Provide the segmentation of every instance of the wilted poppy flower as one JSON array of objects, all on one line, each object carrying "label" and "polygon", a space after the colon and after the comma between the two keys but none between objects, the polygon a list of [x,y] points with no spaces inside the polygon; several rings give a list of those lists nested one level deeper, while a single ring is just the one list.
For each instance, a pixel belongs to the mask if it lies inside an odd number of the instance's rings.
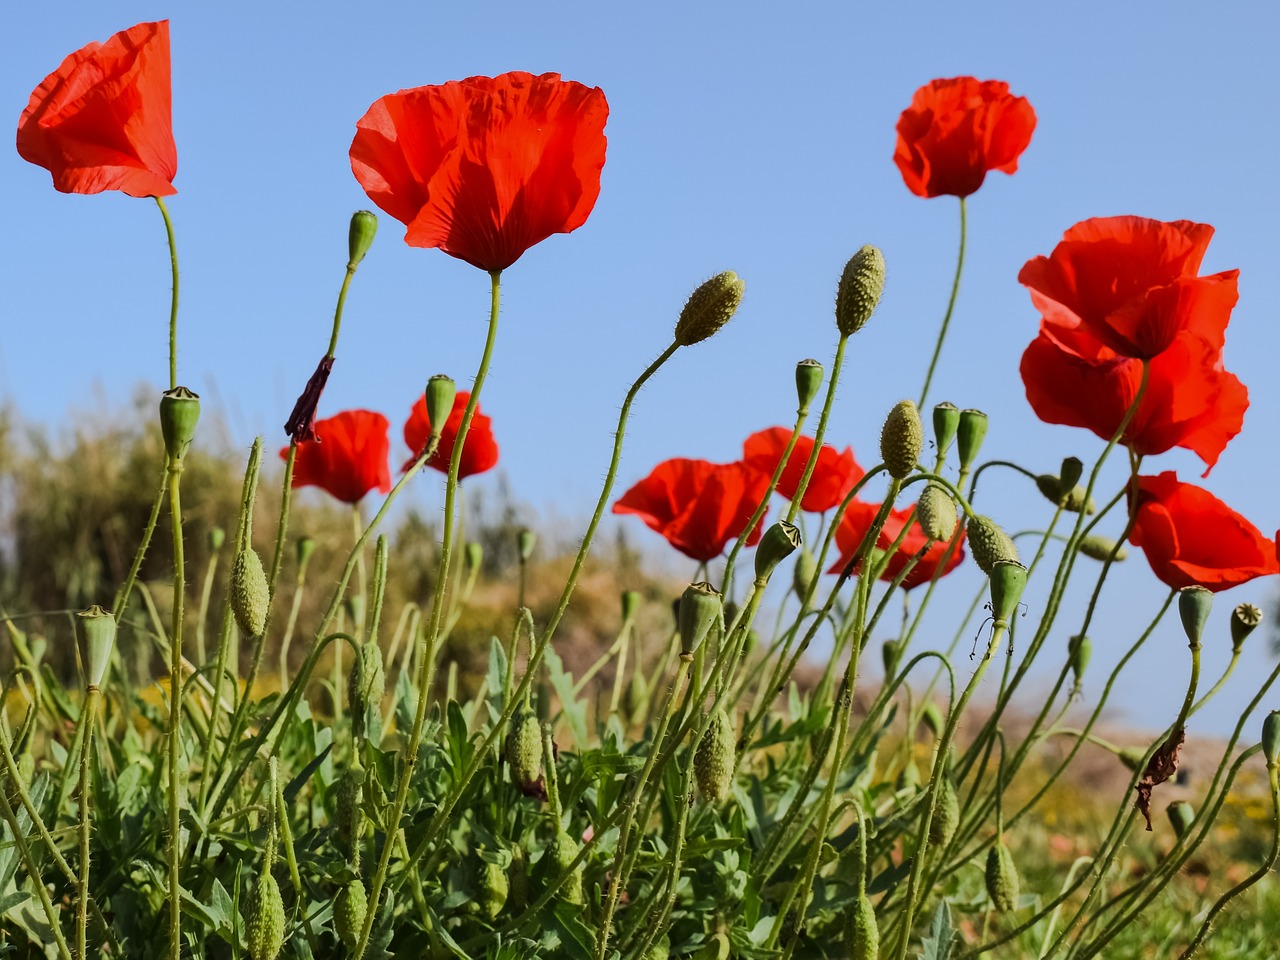
[{"label": "wilted poppy flower", "polygon": [[898,137],[894,158],[908,188],[920,197],[947,195],[965,197],[979,190],[988,171],[995,170],[1010,174],[1016,172],[1020,155],[1029,144],[1037,120],[1028,100],[1010,95],[1008,84],[1000,81],[979,81],[971,77],[935,80],[916,91],[911,106],[902,113],[897,126]]},{"label": "wilted poppy flower", "polygon": [[399,91],[378,99],[358,122],[350,153],[353,173],[373,202],[407,226],[405,241],[412,246],[434,247],[487,271],[499,271],[511,265],[530,247],[556,233],[567,233],[584,224],[597,199],[607,143],[603,132],[609,109],[602,91],[549,73],[538,76],[516,71],[493,78],[480,77]]},{"label": "wilted poppy flower", "polygon": [[1207,491],[1195,485],[1179,482],[1175,472],[1165,472],[1155,476],[1142,476],[1137,479],[1137,510],[1130,540],[1142,548],[1157,578],[1175,590],[1195,584],[1216,592],[1247,582],[1257,577],[1280,573],[1275,540],[1265,536],[1252,524]]},{"label": "wilted poppy flower", "polygon": [[1221,337],[1237,300],[1237,269],[1199,278],[1197,272],[1214,231],[1212,226],[1185,221],[1165,222],[1130,216],[1091,219],[1072,226],[1048,257],[1040,256],[1028,261],[1019,273],[1019,281],[1029,289],[1033,303],[1045,318],[1062,327],[1080,326],[1120,356],[1151,359],[1169,347],[1182,329],[1192,328]]},{"label": "wilted poppy flower", "polygon": [[[391,490],[389,463],[389,421],[383,414],[366,410],[349,410],[315,422],[314,427],[317,440],[298,442],[292,481],[292,487],[319,486],[339,500],[351,504],[358,503],[369,491],[376,489],[385,494]],[[289,452],[287,447],[280,451],[281,458],[286,458]]]},{"label": "wilted poppy flower", "polygon": [[[825,443],[820,449],[815,468],[801,501],[801,509],[820,513],[833,508],[841,502],[865,472],[856,462],[850,446],[842,452]],[[779,426],[753,433],[744,443],[744,462],[770,477],[778,465],[791,435],[791,430]],[[814,445],[814,438],[800,435],[776,488],[781,495],[793,500]]]},{"label": "wilted poppy flower", "polygon": [[[493,435],[491,419],[477,407],[470,423],[460,460],[458,479],[488,471],[498,463],[499,451]],[[470,395],[469,391],[457,391],[451,412],[442,430],[436,453],[425,464],[447,475],[457,436]],[[425,447],[430,435],[431,426],[424,397],[419,396],[403,429],[405,442],[414,453],[403,465],[402,470],[408,470]]]},{"label": "wilted poppy flower", "polygon": [[[836,542],[841,558],[828,572],[834,574],[840,573],[853,557],[873,523],[879,511],[879,504],[854,501],[847,509],[836,531]],[[928,541],[917,523],[912,523],[898,549],[890,559],[881,575],[882,580],[893,581],[910,560]],[[946,542],[934,542],[903,580],[902,587],[908,589],[931,582],[948,548]],[[911,518],[913,508],[891,509],[875,545],[881,550],[887,550]],[[964,560],[964,550],[957,545],[943,573],[949,573]],[[964,536],[963,528],[958,528],[962,544]]]},{"label": "wilted poppy flower", "polygon": [[[710,561],[721,554],[727,543],[740,535],[766,494],[770,477],[742,463],[715,464],[702,460],[677,458],[662,462],[644,479],[630,489],[614,504],[613,512],[617,514],[634,513],[685,555],[702,562]],[[746,541],[749,546],[760,541],[763,516]]]},{"label": "wilted poppy flower", "polygon": [[61,192],[88,194],[117,189],[132,197],[165,196],[177,193],[171,183],[178,167],[171,122],[169,21],[137,24],[102,43],[91,43],[70,55],[33,92],[17,126],[17,150],[24,159],[50,170],[55,188]]}]

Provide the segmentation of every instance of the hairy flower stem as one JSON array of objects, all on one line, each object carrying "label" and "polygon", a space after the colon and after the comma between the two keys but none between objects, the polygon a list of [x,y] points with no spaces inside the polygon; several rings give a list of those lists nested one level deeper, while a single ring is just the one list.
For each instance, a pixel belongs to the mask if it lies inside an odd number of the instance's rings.
[{"label": "hairy flower stem", "polygon": [[13,843],[17,848],[31,879],[31,884],[42,907],[62,960],[73,960],[71,953],[60,925],[58,914],[53,905],[40,870],[40,864],[36,859],[27,841],[25,832],[12,808],[5,790],[0,790],[0,814],[8,825],[13,837]]},{"label": "hairy flower stem", "polygon": [[167,237],[171,263],[172,284],[169,326],[169,389],[174,389],[178,386],[177,381],[177,326],[179,302],[179,270],[174,230],[171,218],[163,198],[154,197],[163,218]]},{"label": "hairy flower stem", "polygon": [[181,735],[183,597],[185,592],[185,565],[180,492],[183,462],[180,458],[172,458],[169,465],[170,510],[172,519],[174,568],[170,652],[170,709],[168,729],[168,793],[168,832],[169,957],[173,960],[181,960],[181,899],[180,870],[181,856],[180,815],[186,783],[180,768]]},{"label": "hairy flower stem", "polygon": [[956,267],[948,303],[941,325],[917,407],[924,411],[929,390],[958,297],[965,258],[967,235],[967,214],[966,197],[960,196],[959,201],[960,231],[958,253]]},{"label": "hairy flower stem", "polygon": [[203,581],[198,609],[195,637],[196,655],[197,666],[204,667],[207,661],[206,636],[206,629],[210,602],[219,559],[220,549],[211,550]]},{"label": "hairy flower stem", "polygon": [[76,956],[81,960],[88,960],[87,943],[87,921],[89,894],[91,821],[90,764],[93,746],[93,725],[101,695],[97,686],[88,686],[82,710],[88,713],[84,743],[79,759],[79,795],[80,799],[79,822],[79,870],[77,881],[76,914],[75,918],[76,938]]}]

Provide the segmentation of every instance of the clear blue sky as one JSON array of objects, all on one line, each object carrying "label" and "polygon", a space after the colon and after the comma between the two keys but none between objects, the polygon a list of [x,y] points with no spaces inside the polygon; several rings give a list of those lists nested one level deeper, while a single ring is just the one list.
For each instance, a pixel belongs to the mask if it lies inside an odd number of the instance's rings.
[{"label": "clear blue sky", "polygon": [[[890,271],[884,305],[851,350],[829,436],[872,464],[882,415],[900,397],[917,395],[953,268],[958,216],[954,199],[921,200],[907,192],[891,160],[896,118],[921,83],[959,73],[1004,80],[1033,103],[1040,123],[1016,177],[994,174],[970,203],[970,256],[951,342],[932,396],[990,412],[989,453],[1049,471],[1068,453],[1092,460],[1103,445],[1085,431],[1039,425],[1026,403],[1016,366],[1038,320],[1015,276],[1025,260],[1051,249],[1065,228],[1090,216],[1129,214],[1207,222],[1218,228],[1203,272],[1240,267],[1241,299],[1227,335],[1226,364],[1252,391],[1245,432],[1228,447],[1207,486],[1268,532],[1280,525],[1275,494],[1280,200],[1274,173],[1280,147],[1279,7],[1265,2],[1231,4],[1230,15],[1207,16],[1202,5],[988,3],[961,13],[954,4],[692,4],[508,3],[288,4],[119,2],[100,5],[18,4],[1,15],[9,44],[0,64],[0,98],[15,125],[31,89],[73,49],[144,19],[171,18],[179,195],[171,200],[183,268],[180,380],[202,394],[245,446],[257,431],[276,443],[293,400],[325,347],[351,211],[370,205],[350,173],[347,153],[356,120],[378,96],[405,87],[509,70],[552,71],[603,88],[612,106],[600,203],[583,229],[542,243],[506,273],[500,349],[484,397],[516,496],[566,517],[583,515],[602,478],[618,406],[628,383],[665,344],[686,294],[705,277],[731,267],[748,282],[743,312],[717,339],[679,354],[639,398],[618,492],[669,456],[734,460],[747,433],[793,417],[792,365],[809,355],[829,363],[835,340],[831,303],[842,263],[866,241],[883,247]],[[160,386],[165,376],[168,263],[155,204],[120,196],[64,197],[12,150],[0,152],[0,201],[6,298],[0,330],[0,398],[29,420],[61,427],[100,396],[123,407],[140,380]],[[428,376],[447,371],[465,386],[478,360],[488,299],[486,275],[439,252],[405,247],[400,224],[383,215],[378,240],[356,280],[323,413],[363,405],[390,416],[397,463],[400,425]],[[1186,663],[1181,633],[1171,620],[1148,651],[1126,693],[1134,719],[1157,727],[1177,711]],[[1094,679],[1163,595],[1139,556],[1113,583],[1095,629]],[[984,505],[1012,530],[1042,521],[1041,501],[1010,475],[990,478]],[[1218,624],[1240,599],[1269,603],[1272,584],[1255,584],[1221,596]],[[1176,452],[1148,462],[1193,481],[1199,461]],[[1249,679],[1269,663],[1261,636],[1250,644]],[[1235,715],[1225,701],[1198,722],[1219,730]],[[1214,638],[1205,676],[1216,677],[1227,643]],[[1242,679],[1220,701],[1251,695]],[[630,519],[637,540],[655,542]],[[414,495],[438,502],[428,484]]]}]

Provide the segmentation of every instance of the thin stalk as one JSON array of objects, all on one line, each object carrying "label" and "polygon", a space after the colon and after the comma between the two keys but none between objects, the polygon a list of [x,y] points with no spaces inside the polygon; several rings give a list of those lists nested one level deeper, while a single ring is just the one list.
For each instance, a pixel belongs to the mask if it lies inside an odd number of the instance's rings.
[{"label": "thin stalk", "polygon": [[958,253],[955,273],[947,306],[917,406],[923,411],[931,383],[940,356],[957,300],[965,258],[967,235],[967,217],[966,198],[962,196],[959,200],[960,226],[960,233]]},{"label": "thin stalk", "polygon": [[169,776],[168,821],[169,836],[168,849],[169,951],[170,960],[181,960],[181,900],[180,867],[181,860],[180,815],[185,784],[180,771],[181,735],[183,597],[185,592],[185,572],[182,515],[180,492],[183,462],[180,458],[170,461],[170,505],[172,521],[174,566],[170,653],[170,710],[168,730],[168,772]]},{"label": "thin stalk", "polygon": [[169,389],[174,389],[178,386],[177,379],[177,327],[179,300],[179,271],[174,229],[168,210],[163,198],[156,196],[155,200],[163,218],[167,237],[171,263],[172,284],[169,326]]},{"label": "thin stalk", "polygon": [[205,640],[208,611],[212,592],[212,588],[216,574],[220,550],[216,549],[211,552],[203,583],[199,605],[195,636],[196,652],[196,659],[199,666],[204,667],[207,661],[207,653]]},{"label": "thin stalk", "polygon": [[88,960],[87,945],[87,919],[89,896],[91,819],[90,763],[93,741],[93,718],[96,713],[101,694],[97,686],[90,685],[82,709],[89,714],[83,748],[80,755],[79,794],[80,798],[79,823],[79,871],[77,879],[76,916],[76,956],[82,960]]},{"label": "thin stalk", "polygon": [[59,919],[41,875],[39,865],[32,852],[19,822],[11,806],[5,790],[0,790],[0,814],[8,824],[13,835],[15,844],[27,870],[36,895],[40,902],[59,951],[62,960],[73,960],[71,953],[60,925]]}]

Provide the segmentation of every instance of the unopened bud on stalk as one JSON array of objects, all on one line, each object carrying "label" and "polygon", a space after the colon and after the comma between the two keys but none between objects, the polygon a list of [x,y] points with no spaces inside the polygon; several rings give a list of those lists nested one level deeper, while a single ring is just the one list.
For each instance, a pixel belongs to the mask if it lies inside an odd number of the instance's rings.
[{"label": "unopened bud on stalk", "polygon": [[349,228],[349,254],[348,269],[353,269],[361,263],[371,246],[377,230],[377,217],[373,212],[366,210],[361,210],[352,215]]},{"label": "unopened bud on stalk", "polygon": [[929,829],[929,838],[930,842],[941,847],[946,847],[954,836],[960,820],[959,800],[954,785],[949,776],[943,773],[937,790],[934,814]]},{"label": "unopened bud on stalk", "polygon": [[798,597],[803,598],[807,593],[811,585],[818,574],[818,570],[816,558],[809,550],[802,548],[797,555],[793,570],[793,589]]},{"label": "unopened bud on stalk", "polygon": [[116,638],[117,626],[114,616],[102,607],[96,604],[78,614],[86,643],[87,684],[89,688],[100,688],[108,666]]},{"label": "unopened bud on stalk", "polygon": [[522,704],[516,710],[511,720],[504,748],[505,758],[515,783],[525,789],[534,786],[542,776],[542,757],[543,749],[541,727],[535,712]]},{"label": "unopened bud on stalk", "polygon": [[883,668],[886,678],[890,677],[895,673],[903,652],[903,642],[899,639],[888,639],[883,642],[881,648]]},{"label": "unopened bud on stalk", "polygon": [[1263,615],[1260,608],[1250,603],[1241,603],[1235,607],[1232,613],[1230,624],[1230,630],[1232,638],[1233,653],[1239,653],[1245,640],[1261,622]]},{"label": "unopened bud on stalk", "polygon": [[344,602],[345,611],[350,620],[354,624],[362,624],[364,620],[365,606],[364,599],[358,595],[353,595],[346,598]]},{"label": "unopened bud on stalk", "polygon": [[638,670],[633,672],[632,678],[626,691],[625,708],[627,716],[633,723],[638,721],[647,714],[649,699],[648,685],[642,673]]},{"label": "unopened bud on stalk", "polygon": [[770,526],[763,535],[755,553],[755,573],[757,578],[766,578],[771,575],[776,566],[798,549],[801,541],[799,527],[786,521],[778,521]]},{"label": "unopened bud on stalk", "polygon": [[1018,561],[1019,557],[1015,544],[990,517],[975,514],[967,521],[967,533],[973,558],[983,572],[990,575],[996,563],[1002,561]]},{"label": "unopened bud on stalk", "polygon": [[989,849],[986,863],[985,876],[986,889],[996,912],[1010,912],[1016,909],[1020,891],[1020,878],[1010,850],[1001,838],[997,838],[995,845]]},{"label": "unopened bud on stalk", "polygon": [[1096,512],[1096,503],[1092,497],[1088,496],[1084,487],[1079,485],[1068,486],[1061,477],[1046,473],[1038,475],[1035,481],[1038,489],[1050,502],[1069,512],[1092,514]]},{"label": "unopened bud on stalk", "polygon": [[[562,870],[567,869],[577,856],[579,848],[577,842],[561,827],[554,842],[553,857],[555,865]],[[581,863],[560,888],[560,899],[566,903],[580,905],[584,902],[583,891],[583,871]]]},{"label": "unopened bud on stalk", "polygon": [[1136,747],[1132,746],[1121,748],[1117,754],[1118,759],[1131,771],[1136,771],[1140,769],[1145,765],[1146,755],[1146,750]]},{"label": "unopened bud on stalk", "polygon": [[703,641],[721,614],[722,610],[722,596],[710,583],[703,581],[690,584],[684,591],[679,601],[679,612],[678,619],[682,654],[689,655],[693,654]]},{"label": "unopened bud on stalk", "polygon": [[247,899],[245,931],[247,950],[250,960],[276,960],[283,945],[285,929],[285,913],[279,886],[270,871],[266,870],[257,881],[252,892]]},{"label": "unopened bud on stalk", "polygon": [[935,738],[940,737],[945,729],[945,720],[941,710],[935,702],[931,700],[926,703],[922,713],[922,720]]},{"label": "unopened bud on stalk", "polygon": [[1178,596],[1178,607],[1180,617],[1191,647],[1200,647],[1204,627],[1211,611],[1213,600],[1212,592],[1201,586],[1196,585],[1180,589]]},{"label": "unopened bud on stalk", "polygon": [[987,433],[988,419],[986,414],[976,409],[961,410],[957,433],[957,445],[960,461],[960,470],[967,470],[975,461]]},{"label": "unopened bud on stalk", "polygon": [[1275,765],[1280,757],[1280,711],[1270,711],[1264,720],[1263,724],[1261,742],[1264,756],[1269,766]]},{"label": "unopened bud on stalk", "polygon": [[949,491],[938,483],[930,482],[926,486],[917,503],[916,510],[917,521],[922,531],[928,539],[940,542],[948,542],[954,534],[958,521],[958,517],[956,505]]},{"label": "unopened bud on stalk", "polygon": [[210,552],[216,552],[222,547],[225,541],[225,531],[220,527],[215,526],[208,530],[206,536],[206,543]]},{"label": "unopened bud on stalk", "polygon": [[357,847],[363,834],[363,786],[365,778],[365,772],[359,765],[352,765],[338,781],[335,802],[335,818],[334,825],[339,837],[345,842]]},{"label": "unopened bud on stalk", "polygon": [[1195,811],[1191,804],[1184,800],[1178,800],[1170,803],[1166,811],[1176,837],[1181,838],[1190,830],[1195,818]]},{"label": "unopened bud on stalk", "polygon": [[528,529],[523,529],[518,532],[517,541],[518,554],[522,563],[527,563],[536,545],[537,537],[535,533]]},{"label": "unopened bud on stalk", "polygon": [[456,385],[452,378],[439,373],[429,378],[424,394],[427,417],[430,425],[430,435],[434,437],[439,435],[447,422],[452,411],[456,396]]},{"label": "unopened bud on stalk", "polygon": [[303,536],[296,542],[295,551],[295,558],[298,569],[301,570],[305,568],[314,553],[316,546],[316,542],[311,536]]},{"label": "unopened bud on stalk", "polygon": [[1026,584],[1028,571],[1022,564],[1016,561],[1001,560],[995,563],[990,574],[991,602],[992,615],[995,623],[1007,625],[1016,611]]},{"label": "unopened bud on stalk", "polygon": [[200,403],[199,396],[187,388],[180,386],[163,393],[160,404],[160,419],[165,447],[168,458],[172,461],[182,461],[194,437],[200,414]]},{"label": "unopened bud on stalk", "polygon": [[724,708],[720,706],[712,716],[711,722],[697,748],[694,759],[695,773],[700,792],[707,803],[714,806],[722,802],[729,795],[736,765],[735,734],[733,723]]},{"label": "unopened bud on stalk", "polygon": [[480,569],[483,562],[483,548],[481,544],[475,541],[466,543],[464,554],[464,573],[468,576]]},{"label": "unopened bud on stalk", "polygon": [[506,903],[510,892],[510,884],[507,872],[499,862],[486,858],[482,858],[479,865],[477,883],[479,894],[478,902],[483,916],[491,921],[498,917]]},{"label": "unopened bud on stalk", "polygon": [[693,345],[711,337],[733,317],[740,305],[745,288],[745,282],[733,271],[725,271],[701,284],[691,295],[681,312],[674,331],[674,340],[681,346]]},{"label": "unopened bud on stalk", "polygon": [[1079,482],[1083,474],[1083,462],[1077,457],[1065,457],[1062,462],[1059,475],[1060,491],[1073,490]]},{"label": "unopened bud on stalk", "polygon": [[260,558],[252,547],[246,546],[237,555],[233,562],[230,580],[230,599],[232,608],[241,632],[247,637],[258,638],[265,632],[270,596],[270,590]]},{"label": "unopened bud on stalk", "polygon": [[1079,686],[1090,661],[1092,652],[1092,643],[1087,635],[1076,635],[1069,638],[1068,645],[1069,663],[1073,674],[1075,686]]},{"label": "unopened bud on stalk", "polygon": [[879,956],[879,932],[873,905],[869,896],[862,889],[850,906],[847,937],[848,954],[851,960],[876,960]]},{"label": "unopened bud on stalk", "polygon": [[943,402],[935,405],[933,412],[933,425],[937,458],[944,459],[956,435],[960,418],[960,410],[953,403]]},{"label": "unopened bud on stalk", "polygon": [[669,960],[670,952],[670,942],[668,936],[662,935],[652,943],[643,956],[642,960]]},{"label": "unopened bud on stalk", "polygon": [[850,336],[862,328],[872,315],[882,296],[885,278],[885,263],[883,255],[877,247],[865,244],[845,265],[838,287],[835,314],[838,331],[844,336]]},{"label": "unopened bud on stalk", "polygon": [[381,651],[376,642],[368,641],[360,647],[348,678],[348,695],[352,720],[353,736],[360,737],[365,736],[371,714],[376,723],[385,690],[385,675]]},{"label": "unopened bud on stalk", "polygon": [[350,951],[357,947],[367,914],[367,894],[361,878],[356,877],[344,885],[334,903],[333,912],[335,930],[341,941]]},{"label": "unopened bud on stalk", "polygon": [[923,429],[917,408],[913,401],[903,400],[893,407],[883,425],[881,437],[881,457],[890,476],[896,479],[905,479],[915,470],[923,445]]},{"label": "unopened bud on stalk", "polygon": [[634,620],[641,606],[643,600],[643,596],[640,592],[632,590],[622,591],[621,598],[621,615],[624,623]]},{"label": "unopened bud on stalk", "polygon": [[1128,558],[1128,548],[1119,544],[1114,539],[1098,535],[1087,535],[1079,543],[1079,552],[1086,557],[1102,562],[1109,560],[1121,562]]},{"label": "unopened bud on stalk", "polygon": [[822,365],[819,361],[812,359],[805,359],[796,364],[795,377],[799,410],[807,410],[820,389],[824,378],[824,370]]}]

